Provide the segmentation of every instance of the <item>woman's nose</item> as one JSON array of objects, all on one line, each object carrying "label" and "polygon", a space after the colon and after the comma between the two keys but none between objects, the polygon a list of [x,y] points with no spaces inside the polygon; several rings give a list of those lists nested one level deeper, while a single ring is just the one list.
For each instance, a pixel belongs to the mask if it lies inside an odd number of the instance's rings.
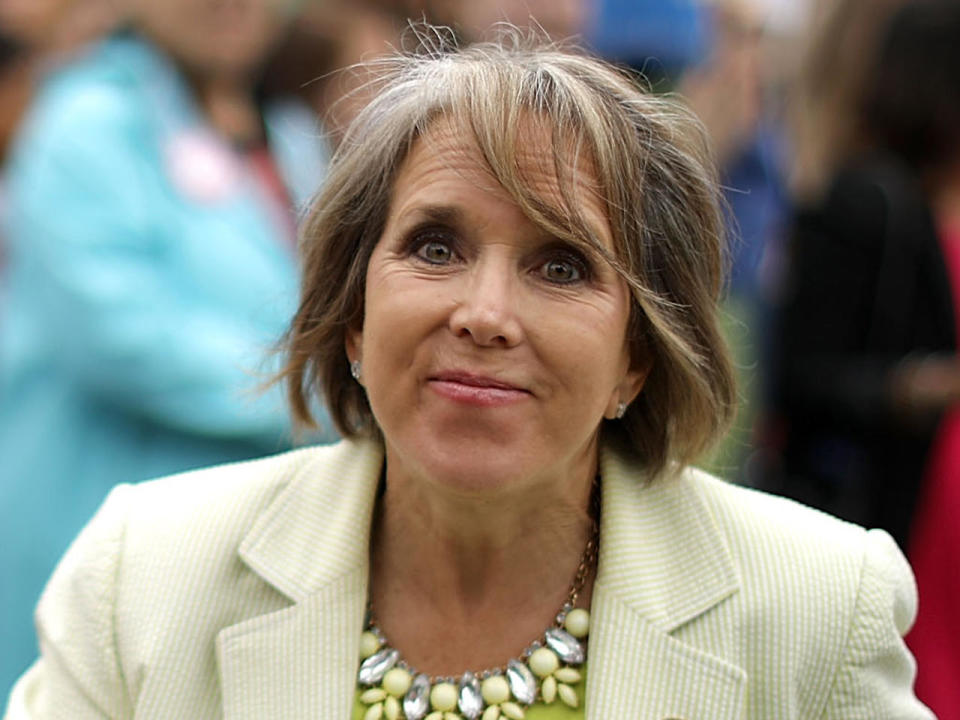
[{"label": "woman's nose", "polygon": [[450,330],[459,337],[470,337],[476,345],[511,347],[521,342],[523,332],[520,316],[520,296],[517,279],[508,271],[492,263],[474,269],[464,280],[460,297],[450,317]]}]

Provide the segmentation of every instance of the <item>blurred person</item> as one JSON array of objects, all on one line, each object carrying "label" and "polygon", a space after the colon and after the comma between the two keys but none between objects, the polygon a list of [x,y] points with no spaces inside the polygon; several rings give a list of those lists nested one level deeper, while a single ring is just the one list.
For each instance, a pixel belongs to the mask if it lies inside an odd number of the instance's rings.
[{"label": "blurred person", "polygon": [[707,129],[721,172],[731,234],[731,276],[723,304],[726,335],[734,351],[740,379],[741,401],[735,424],[708,465],[720,474],[754,485],[752,463],[756,425],[762,414],[763,400],[767,393],[770,324],[766,265],[771,254],[776,254],[788,209],[783,168],[783,132],[777,107],[771,105],[771,85],[777,80],[764,65],[769,51],[761,8],[754,0],[713,0],[703,5],[709,32],[704,57],[685,69],[677,84],[677,92],[685,98]]},{"label": "blurred person", "polygon": [[0,591],[0,688],[5,689],[36,652],[30,616],[44,580],[72,536],[112,486],[217,462],[244,459],[290,446],[290,426],[279,393],[256,396],[261,359],[282,332],[296,300],[294,208],[301,207],[323,177],[315,115],[303,106],[271,103],[257,94],[260,66],[279,41],[295,7],[279,0],[241,2],[128,0],[123,28],[72,62],[50,69],[22,125],[7,164],[9,254],[0,330],[0,573],[5,578]]},{"label": "blurred person", "polygon": [[[869,56],[853,69],[837,69],[836,77],[824,76],[822,97],[824,137],[814,142],[813,155],[822,151],[822,139],[829,138],[836,156],[814,174],[830,171],[829,183],[798,186],[778,334],[777,410],[782,427],[780,465],[772,468],[768,482],[790,494],[852,520],[886,528],[906,549],[913,511],[939,414],[952,402],[952,357],[956,346],[952,295],[932,206],[936,179],[949,166],[954,138],[936,128],[937,117],[950,110],[954,87],[945,76],[931,67],[909,80],[882,59],[880,44],[891,16],[865,40],[862,28],[846,26],[853,17],[877,15],[879,8],[867,0],[844,0],[820,31],[850,54],[848,43],[862,38]],[[879,114],[869,103],[879,84],[900,81],[889,93],[901,95],[903,107],[924,106],[928,125],[916,131],[937,150],[908,158],[901,145],[890,143],[888,124],[898,121],[888,106]],[[802,156],[808,148],[799,130],[794,151]],[[806,60],[828,72],[823,58],[814,55]],[[797,91],[804,98],[810,89],[801,83]],[[927,89],[939,82],[940,97]],[[811,47],[827,47],[824,40],[811,42]]]},{"label": "blurred person", "polygon": [[790,192],[796,204],[812,204],[822,199],[839,167],[852,155],[864,149],[856,104],[868,79],[881,35],[892,13],[910,0],[814,0],[808,14],[806,31],[788,110],[792,147],[789,172]]},{"label": "blurred person", "polygon": [[[8,151],[18,125],[33,95],[38,79],[49,64],[60,61],[72,53],[79,51],[88,43],[107,32],[116,22],[116,13],[111,0],[0,0],[0,170],[4,167]],[[5,203],[4,182],[0,175],[0,268],[3,264]]]},{"label": "blurred person", "polygon": [[40,720],[68,713],[72,720],[268,718],[339,720],[589,720],[637,718],[929,720],[911,689],[914,667],[901,635],[911,623],[917,601],[909,567],[888,534],[846,524],[795,503],[725,483],[688,466],[730,421],[735,381],[716,316],[724,269],[724,228],[715,173],[701,129],[685,108],[644,91],[631,75],[583,53],[527,41],[515,28],[494,41],[455,52],[440,29],[426,28],[422,50],[380,61],[381,87],[347,131],[303,230],[304,282],[282,372],[296,416],[307,422],[321,393],[345,438],[340,443],[115,489],[56,570],[38,608],[42,653],[11,695],[7,720]]},{"label": "blurred person", "polygon": [[553,40],[569,39],[584,31],[589,17],[590,7],[588,0],[488,0],[484,3],[471,0],[422,0],[422,8],[429,17],[452,28],[464,39],[480,40],[499,23],[507,23],[520,27],[535,26]]},{"label": "blurred person", "polygon": [[956,521],[960,508],[960,361],[957,356],[960,310],[960,6],[952,0],[913,0],[895,13],[864,76],[861,91],[849,103],[856,117],[836,119],[842,126],[855,128],[858,140],[847,152],[822,200],[801,212],[797,218],[782,322],[780,400],[787,431],[779,491],[859,522],[888,529],[909,553],[920,589],[920,615],[911,641],[919,662],[918,692],[942,718],[960,717],[960,624],[955,613],[960,600],[960,535]]}]

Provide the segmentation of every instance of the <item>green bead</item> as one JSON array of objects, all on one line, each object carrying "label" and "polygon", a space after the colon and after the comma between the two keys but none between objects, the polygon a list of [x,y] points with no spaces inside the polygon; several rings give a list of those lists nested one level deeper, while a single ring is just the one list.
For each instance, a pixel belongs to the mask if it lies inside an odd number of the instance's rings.
[{"label": "green bead", "polygon": [[483,713],[482,720],[499,720],[500,716],[500,709],[498,705],[490,705]]},{"label": "green bead", "polygon": [[552,704],[556,698],[557,686],[556,680],[552,676],[548,676],[542,682],[540,690],[542,699],[545,704]]},{"label": "green bead", "polygon": [[393,668],[384,675],[382,682],[382,686],[386,692],[395,697],[399,697],[405,694],[411,685],[412,679],[410,673],[401,668]]},{"label": "green bead", "polygon": [[546,677],[555,671],[559,666],[559,660],[556,654],[551,650],[547,648],[539,648],[532,653],[528,661],[528,665],[534,674],[542,678]]},{"label": "green bead", "polygon": [[582,677],[579,671],[570,667],[562,667],[553,673],[553,675],[558,681],[570,684],[579,683]]},{"label": "green bead", "polygon": [[380,702],[386,697],[386,692],[381,688],[370,688],[362,693],[360,697],[361,702],[367,705]]},{"label": "green bead", "polygon": [[579,704],[579,700],[574,689],[560,682],[557,687],[558,694],[562,702],[572,708],[577,708]]},{"label": "green bead", "polygon": [[505,702],[501,704],[502,713],[510,720],[524,720],[525,714],[522,708],[514,702]]},{"label": "green bead", "polygon": [[444,712],[453,710],[456,706],[457,702],[457,688],[453,685],[449,683],[439,683],[432,688],[430,694],[430,699],[431,705],[435,710]]},{"label": "green bead", "polygon": [[495,705],[506,701],[510,696],[510,690],[506,679],[503,676],[495,675],[483,680],[481,684],[481,694],[485,702],[489,705]]},{"label": "green bead", "polygon": [[365,659],[371,656],[379,650],[380,646],[380,640],[371,632],[367,631],[367,632],[362,633],[360,640],[360,655],[361,659]]},{"label": "green bead", "polygon": [[401,711],[400,713],[401,707],[399,701],[394,696],[388,696],[383,703],[384,707],[384,715],[387,720],[398,720],[400,717]]},{"label": "green bead", "polygon": [[589,632],[589,612],[583,609],[578,608],[570,611],[567,615],[564,621],[564,627],[570,634],[577,638],[583,638],[587,636]]}]

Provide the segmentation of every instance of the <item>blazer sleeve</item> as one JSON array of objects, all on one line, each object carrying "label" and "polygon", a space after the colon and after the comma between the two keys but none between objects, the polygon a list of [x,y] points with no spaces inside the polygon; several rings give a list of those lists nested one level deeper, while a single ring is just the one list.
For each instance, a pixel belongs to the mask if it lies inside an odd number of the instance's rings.
[{"label": "blazer sleeve", "polygon": [[915,619],[917,610],[917,591],[909,565],[890,536],[885,531],[873,530],[867,534],[867,541],[854,613],[840,666],[821,718],[825,720],[852,720],[856,718],[871,718],[875,720],[929,720],[935,716],[914,696],[913,686],[917,665],[902,639]]},{"label": "blazer sleeve", "polygon": [[118,572],[120,568],[130,486],[118,486],[64,556],[44,591],[35,617],[42,656],[14,686],[4,720],[51,720],[58,718],[77,720],[95,720],[129,718],[133,715],[116,644],[115,611]]}]

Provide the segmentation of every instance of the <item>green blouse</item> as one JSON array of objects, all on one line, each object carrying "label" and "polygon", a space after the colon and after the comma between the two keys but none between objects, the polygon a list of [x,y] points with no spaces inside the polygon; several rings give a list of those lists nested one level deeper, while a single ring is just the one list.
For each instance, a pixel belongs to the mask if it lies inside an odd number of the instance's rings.
[{"label": "green blouse", "polygon": [[[569,707],[557,699],[550,705],[544,705],[539,702],[525,708],[525,720],[583,720],[585,716],[583,702],[575,709]],[[364,705],[359,698],[362,689],[358,688],[351,720],[363,720],[368,706]],[[581,682],[574,686],[580,699],[585,698],[585,688],[587,668],[585,664],[578,667],[582,675]]]}]

